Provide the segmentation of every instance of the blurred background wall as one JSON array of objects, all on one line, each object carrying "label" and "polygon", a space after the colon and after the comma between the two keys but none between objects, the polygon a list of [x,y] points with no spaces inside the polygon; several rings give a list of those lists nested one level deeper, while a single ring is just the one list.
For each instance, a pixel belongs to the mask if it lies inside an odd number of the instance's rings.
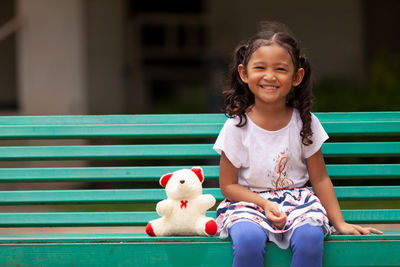
[{"label": "blurred background wall", "polygon": [[248,38],[257,30],[259,21],[276,20],[286,23],[301,41],[306,55],[310,57],[315,71],[317,81],[315,85],[315,111],[393,110],[399,110],[400,96],[400,1],[345,0],[329,1],[306,0],[302,1],[230,0],[153,1],[137,0],[1,0],[0,5],[0,114],[28,114],[32,115],[49,114],[116,114],[221,112],[221,92],[225,84],[228,66],[233,50],[239,41]]}]

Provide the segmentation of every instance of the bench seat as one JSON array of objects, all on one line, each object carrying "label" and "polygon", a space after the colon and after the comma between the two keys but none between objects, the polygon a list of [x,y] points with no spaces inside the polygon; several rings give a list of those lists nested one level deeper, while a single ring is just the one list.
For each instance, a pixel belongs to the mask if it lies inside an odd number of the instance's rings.
[{"label": "bench seat", "polygon": [[[102,266],[152,266],[156,264],[163,266],[232,266],[232,245],[229,239],[222,240],[217,237],[157,237],[153,238],[143,234],[69,234],[67,235],[33,235],[1,236],[0,241],[0,258],[7,259],[8,264],[16,263],[28,266],[33,262],[37,266],[50,266],[56,261],[58,266],[71,266],[71,263],[78,266],[98,266],[100,261]],[[398,266],[400,259],[400,254],[395,252],[400,250],[400,231],[386,231],[384,235],[356,236],[331,236],[326,238],[324,254],[324,266],[340,267],[355,266]],[[291,253],[289,249],[284,250],[280,249],[273,243],[267,243],[266,266],[290,266]]]},{"label": "bench seat", "polygon": [[[204,192],[211,194],[220,202],[223,198],[218,186],[219,169],[218,164],[219,155],[211,148],[226,118],[223,114],[166,114],[162,115],[0,116],[0,183],[5,187],[0,193],[0,266],[232,266],[232,244],[229,238],[223,240],[217,237],[150,237],[143,233],[104,233],[99,227],[144,227],[148,221],[158,217],[155,211],[155,204],[166,197],[164,189],[159,186],[158,179],[164,174],[183,168],[202,166],[205,175]],[[325,241],[324,266],[400,266],[400,137],[400,112],[350,112],[346,113],[315,113],[331,138],[321,147],[326,159],[328,172],[333,182],[346,221],[358,224],[399,225],[381,235],[358,236],[338,235],[327,236]],[[24,234],[23,228],[38,229],[45,227],[97,227],[97,232],[81,234]],[[282,250],[272,243],[267,243],[266,266],[290,266],[291,250]],[[9,234],[8,228],[21,228],[21,234]],[[206,213],[215,218],[215,207]],[[74,184],[73,188],[62,188],[62,184]]]}]

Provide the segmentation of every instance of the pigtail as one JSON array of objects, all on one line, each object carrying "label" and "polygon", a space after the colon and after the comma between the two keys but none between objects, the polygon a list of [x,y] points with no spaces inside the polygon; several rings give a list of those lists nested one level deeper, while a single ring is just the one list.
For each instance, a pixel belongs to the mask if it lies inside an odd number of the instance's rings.
[{"label": "pigtail", "polygon": [[313,82],[311,66],[309,60],[302,55],[299,59],[298,68],[303,68],[305,72],[302,82],[298,86],[294,87],[292,92],[288,98],[288,103],[289,105],[298,109],[303,125],[302,129],[300,133],[303,145],[309,145],[313,143],[311,139],[313,133],[311,129],[311,109],[313,100],[313,96],[312,87]]},{"label": "pigtail", "polygon": [[242,127],[247,123],[247,119],[245,115],[246,110],[250,105],[254,104],[254,96],[249,89],[247,84],[244,83],[241,78],[238,71],[238,66],[245,63],[244,62],[248,45],[243,43],[236,48],[230,68],[229,81],[229,85],[227,89],[223,91],[224,99],[224,108],[223,112],[230,117],[234,117],[239,116],[240,121],[239,122],[238,127]]},{"label": "pigtail", "polygon": [[296,70],[303,68],[305,72],[302,82],[291,90],[287,97],[287,104],[292,107],[298,109],[303,125],[303,127],[300,133],[303,145],[308,145],[312,144],[311,116],[311,109],[313,96],[312,91],[312,75],[310,63],[306,58],[301,55],[299,44],[290,31],[285,25],[275,22],[263,22],[261,25],[261,30],[252,38],[245,43],[242,43],[236,48],[230,68],[228,88],[223,92],[224,98],[224,113],[230,117],[234,117],[238,116],[240,120],[237,126],[242,127],[247,123],[247,119],[245,113],[255,102],[254,96],[247,85],[242,81],[238,71],[238,67],[241,63],[246,67],[250,57],[259,47],[276,43],[287,49],[292,58]]}]

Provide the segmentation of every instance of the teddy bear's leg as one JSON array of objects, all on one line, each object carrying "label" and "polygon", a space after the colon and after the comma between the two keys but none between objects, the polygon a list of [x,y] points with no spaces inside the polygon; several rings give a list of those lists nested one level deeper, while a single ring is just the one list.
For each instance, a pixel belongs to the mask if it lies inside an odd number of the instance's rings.
[{"label": "teddy bear's leg", "polygon": [[151,236],[163,236],[168,235],[169,230],[168,225],[165,224],[163,218],[159,218],[149,222],[146,227],[146,233]]},{"label": "teddy bear's leg", "polygon": [[217,225],[214,219],[210,217],[202,217],[198,219],[196,225],[196,230],[198,235],[212,236],[216,234],[217,230]]},{"label": "teddy bear's leg", "polygon": [[151,224],[151,222],[149,222],[146,227],[145,229],[146,233],[150,236],[155,236],[155,234]]},{"label": "teddy bear's leg", "polygon": [[208,235],[212,236],[216,234],[217,232],[217,228],[218,228],[216,223],[214,219],[210,218],[209,218],[210,220],[206,223],[205,227],[205,231]]}]

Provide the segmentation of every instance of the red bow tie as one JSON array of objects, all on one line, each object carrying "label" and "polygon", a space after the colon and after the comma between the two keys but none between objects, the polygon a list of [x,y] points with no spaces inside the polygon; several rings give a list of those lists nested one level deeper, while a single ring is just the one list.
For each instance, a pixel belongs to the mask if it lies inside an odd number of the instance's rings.
[{"label": "red bow tie", "polygon": [[186,200],[181,200],[181,204],[180,208],[183,209],[183,208],[187,208],[187,205],[188,201]]}]

